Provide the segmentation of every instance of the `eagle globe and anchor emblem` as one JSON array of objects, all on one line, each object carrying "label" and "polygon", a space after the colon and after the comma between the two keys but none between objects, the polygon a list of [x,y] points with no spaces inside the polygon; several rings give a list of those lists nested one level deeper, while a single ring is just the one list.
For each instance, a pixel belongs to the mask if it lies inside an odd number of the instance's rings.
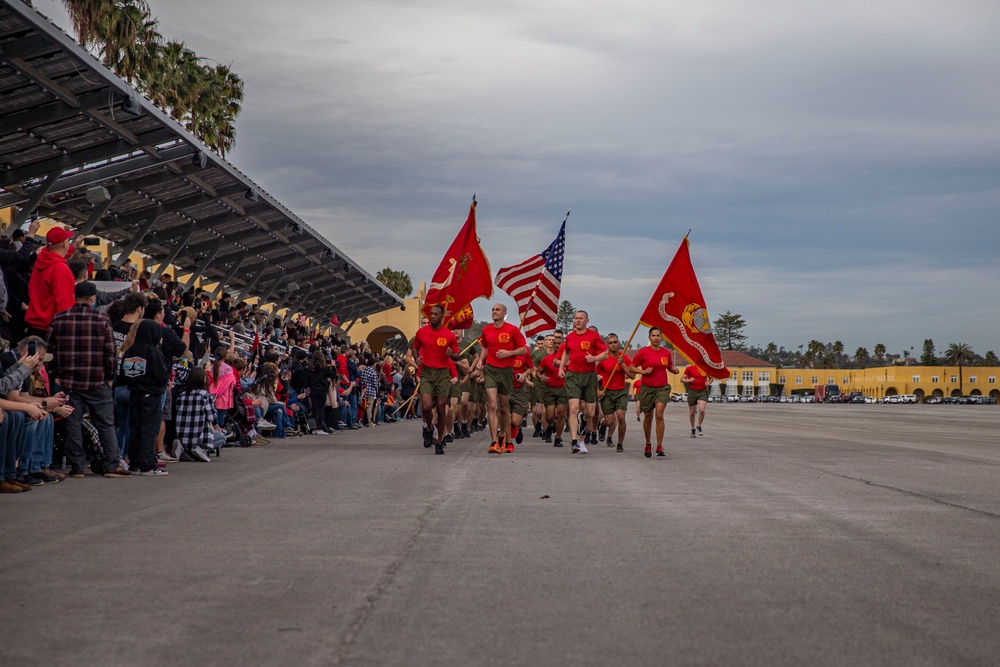
[{"label": "eagle globe and anchor emblem", "polygon": [[706,308],[699,304],[695,303],[691,303],[686,306],[682,312],[680,321],[675,317],[666,313],[666,306],[675,293],[664,293],[661,298],[658,310],[661,317],[679,324],[683,323],[691,333],[712,334],[710,318]]}]

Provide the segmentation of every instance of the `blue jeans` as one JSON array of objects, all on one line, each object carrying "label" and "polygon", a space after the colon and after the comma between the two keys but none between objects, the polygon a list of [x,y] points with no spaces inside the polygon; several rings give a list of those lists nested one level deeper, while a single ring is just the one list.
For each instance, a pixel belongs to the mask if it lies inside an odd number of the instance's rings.
[{"label": "blue jeans", "polygon": [[128,386],[119,386],[113,388],[114,401],[114,413],[116,436],[122,451],[122,458],[127,458],[128,454],[129,430],[129,402],[130,394]]},{"label": "blue jeans", "polygon": [[[85,411],[90,413],[92,424],[97,428],[104,456],[105,469],[113,470],[119,466],[120,451],[114,426],[114,403],[111,387],[103,383],[97,387],[84,390],[69,389],[65,390],[69,396],[69,403],[75,410],[67,417],[66,454],[73,470],[83,470],[86,465],[86,457],[83,446],[82,423]],[[157,419],[157,430],[160,425]]]},{"label": "blue jeans", "polygon": [[51,466],[53,452],[54,420],[51,414],[47,414],[42,420],[29,420],[26,424],[26,444],[23,457],[20,461],[21,474],[41,473],[42,468]]},{"label": "blue jeans", "polygon": [[17,443],[21,433],[24,429],[25,418],[23,412],[5,411],[3,422],[0,426],[0,463],[2,463],[2,476],[4,481],[16,479],[17,470]]},{"label": "blue jeans", "polygon": [[290,419],[287,415],[284,404],[278,403],[274,403],[269,405],[264,417],[276,425],[274,434],[276,438],[286,438],[285,429],[291,427]]}]

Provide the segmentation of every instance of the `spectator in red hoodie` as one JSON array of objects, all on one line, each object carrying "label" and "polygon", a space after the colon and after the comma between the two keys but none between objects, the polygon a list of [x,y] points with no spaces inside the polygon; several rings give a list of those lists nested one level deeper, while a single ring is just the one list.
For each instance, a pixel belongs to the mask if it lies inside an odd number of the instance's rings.
[{"label": "spectator in red hoodie", "polygon": [[54,227],[46,233],[47,247],[39,251],[28,286],[29,304],[24,318],[29,334],[47,337],[49,327],[55,314],[67,310],[76,303],[74,293],[76,282],[73,273],[68,266],[66,260],[73,232],[60,227]]}]

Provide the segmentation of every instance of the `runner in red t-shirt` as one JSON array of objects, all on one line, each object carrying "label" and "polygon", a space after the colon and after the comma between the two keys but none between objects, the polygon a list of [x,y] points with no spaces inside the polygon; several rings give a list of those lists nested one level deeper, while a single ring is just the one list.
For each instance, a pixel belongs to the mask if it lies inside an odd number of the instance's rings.
[{"label": "runner in red t-shirt", "polygon": [[[419,389],[424,426],[423,437],[425,448],[435,444],[435,454],[444,454],[444,442],[447,432],[448,404],[451,392],[451,383],[457,382],[457,374],[452,363],[461,359],[455,333],[442,325],[444,308],[436,305],[431,308],[428,325],[418,330],[413,342],[412,349],[416,353],[415,364],[420,371]],[[434,426],[432,421],[436,411],[437,443],[434,442],[433,430]]]},{"label": "runner in red t-shirt", "polygon": [[600,425],[599,438],[603,440],[606,434],[606,443],[610,448],[617,425],[617,452],[624,452],[623,443],[626,427],[625,415],[628,403],[628,391],[625,380],[636,376],[631,370],[632,361],[621,349],[621,344],[617,334],[608,334],[607,343],[609,350],[609,357],[598,364],[598,375],[604,378],[599,394],[604,417]]},{"label": "runner in red t-shirt", "polygon": [[515,358],[513,365],[513,389],[509,397],[510,421],[510,434],[506,447],[508,453],[514,452],[514,442],[520,445],[524,438],[521,428],[524,417],[530,408],[529,395],[526,385],[533,386],[532,378],[534,364],[530,353],[526,352]]},{"label": "runner in red t-shirt", "polygon": [[506,322],[507,308],[502,303],[495,303],[491,311],[493,323],[484,327],[480,337],[483,350],[477,365],[484,370],[488,410],[487,414],[492,442],[488,452],[500,454],[505,451],[505,442],[510,432],[510,420],[509,401],[513,386],[513,367],[516,358],[527,353],[526,340],[518,327]]},{"label": "runner in red t-shirt", "polygon": [[687,400],[689,408],[689,418],[691,426],[691,438],[702,435],[702,426],[705,416],[708,399],[708,391],[707,386],[713,382],[713,378],[708,376],[696,366],[690,365],[685,368],[681,376],[681,381],[687,388]]},{"label": "runner in red t-shirt", "polygon": [[543,442],[552,443],[555,435],[554,447],[563,447],[562,436],[564,430],[567,404],[564,379],[559,372],[559,360],[556,354],[556,337],[550,334],[545,337],[544,344],[546,354],[539,363],[536,373],[538,380],[544,383],[542,395],[545,407],[547,428],[543,436]]},{"label": "runner in red t-shirt", "polygon": [[669,400],[670,386],[668,380],[668,372],[676,374],[672,359],[673,355],[672,350],[662,347],[662,331],[657,327],[652,327],[649,333],[650,345],[641,349],[633,355],[633,372],[642,377],[642,385],[639,392],[639,406],[644,415],[643,428],[646,440],[645,457],[651,457],[651,435],[652,423],[655,413],[657,442],[657,456],[665,456],[662,444],[665,427],[663,417],[665,406]]},{"label": "runner in red t-shirt", "polygon": [[581,310],[574,313],[574,327],[557,353],[561,360],[559,373],[566,378],[566,389],[569,406],[570,431],[572,442],[572,453],[588,453],[586,444],[597,444],[597,434],[585,429],[583,442],[578,442],[578,416],[582,408],[586,424],[590,425],[594,418],[598,385],[595,370],[596,364],[608,357],[608,347],[597,332],[588,330],[589,317],[586,311]]}]

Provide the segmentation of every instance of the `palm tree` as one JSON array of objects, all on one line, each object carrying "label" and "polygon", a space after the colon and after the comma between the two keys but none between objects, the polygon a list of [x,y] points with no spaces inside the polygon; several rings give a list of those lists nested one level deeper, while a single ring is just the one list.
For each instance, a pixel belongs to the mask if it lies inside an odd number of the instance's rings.
[{"label": "palm tree", "polygon": [[859,347],[855,352],[855,359],[857,363],[859,368],[864,368],[864,363],[868,357],[868,350],[864,347]]},{"label": "palm tree", "polygon": [[985,354],[984,359],[984,365],[989,366],[995,366],[999,365],[997,356],[994,351],[990,350]]},{"label": "palm tree", "polygon": [[963,366],[971,363],[975,357],[974,353],[970,345],[963,343],[951,343],[945,354],[945,360],[952,365],[957,365],[959,370],[960,390],[960,394],[964,396],[964,383],[962,370]]},{"label": "palm tree", "polygon": [[806,356],[810,365],[815,367],[817,358],[819,358],[825,353],[826,345],[818,340],[813,339],[808,344],[806,348]]},{"label": "palm tree", "polygon": [[769,362],[773,363],[773,359],[778,353],[778,348],[775,342],[770,342],[765,349],[765,353],[767,357]]},{"label": "palm tree", "polygon": [[99,34],[103,33],[104,27],[98,28],[99,25],[106,24],[113,5],[113,0],[62,0],[80,44],[85,48],[90,48],[97,43]]},{"label": "palm tree", "polygon": [[886,346],[881,343],[877,343],[874,348],[874,357],[878,364],[878,365],[882,365],[886,354]]},{"label": "palm tree", "polygon": [[381,282],[390,290],[402,298],[408,297],[413,290],[411,277],[404,271],[396,271],[388,267],[376,273],[376,278]]},{"label": "palm tree", "polygon": [[151,100],[223,157],[233,148],[236,136],[235,122],[242,109],[244,97],[244,82],[227,65],[207,65],[182,42],[164,42],[146,0],[63,0],[79,41],[86,48],[96,50],[105,65],[147,94]]},{"label": "palm tree", "polygon": [[836,364],[839,366],[840,365],[840,361],[844,351],[844,344],[840,341],[835,341],[832,346],[831,350],[835,357]]}]

